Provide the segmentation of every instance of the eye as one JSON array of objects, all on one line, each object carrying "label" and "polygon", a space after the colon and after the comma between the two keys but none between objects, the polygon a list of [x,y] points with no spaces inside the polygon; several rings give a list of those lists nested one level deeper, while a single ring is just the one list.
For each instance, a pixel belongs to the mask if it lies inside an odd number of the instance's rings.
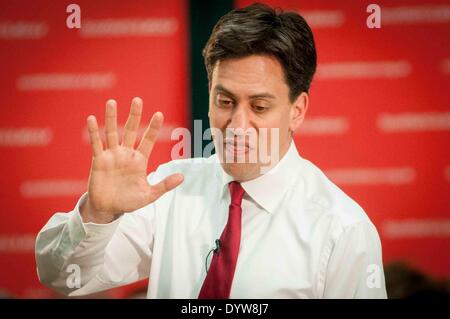
[{"label": "eye", "polygon": [[217,98],[217,105],[220,107],[229,107],[233,106],[234,101],[232,99],[225,97],[219,95]]},{"label": "eye", "polygon": [[262,113],[262,112],[266,111],[266,107],[265,106],[257,105],[253,105],[253,110],[258,113]]},{"label": "eye", "polygon": [[219,99],[219,101],[220,105],[225,106],[229,106],[233,103],[232,102],[231,100]]}]

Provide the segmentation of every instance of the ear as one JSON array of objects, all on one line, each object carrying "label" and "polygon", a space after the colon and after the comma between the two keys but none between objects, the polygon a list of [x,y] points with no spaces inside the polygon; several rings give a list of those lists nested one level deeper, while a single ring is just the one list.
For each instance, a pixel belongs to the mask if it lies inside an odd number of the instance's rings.
[{"label": "ear", "polygon": [[291,132],[293,132],[299,128],[305,117],[307,110],[309,101],[309,97],[307,93],[306,92],[302,92],[296,99],[291,107],[291,115],[289,128]]}]

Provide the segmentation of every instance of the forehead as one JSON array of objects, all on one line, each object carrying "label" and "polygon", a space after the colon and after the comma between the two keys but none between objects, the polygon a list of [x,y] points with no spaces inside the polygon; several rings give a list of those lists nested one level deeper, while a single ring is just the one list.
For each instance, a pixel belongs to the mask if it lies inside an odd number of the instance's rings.
[{"label": "forehead", "polygon": [[275,94],[284,94],[288,91],[288,87],[285,82],[283,70],[281,64],[275,57],[260,55],[252,55],[247,57],[221,60],[217,62],[214,67],[212,77],[211,86],[214,91],[216,85],[220,85],[236,94],[255,94],[261,91],[268,91]]}]

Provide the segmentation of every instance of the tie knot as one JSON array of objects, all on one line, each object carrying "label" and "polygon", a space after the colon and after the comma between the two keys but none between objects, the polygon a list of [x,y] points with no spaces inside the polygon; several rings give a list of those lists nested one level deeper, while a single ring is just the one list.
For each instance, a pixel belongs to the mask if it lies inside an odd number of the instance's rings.
[{"label": "tie knot", "polygon": [[238,205],[236,206],[241,206],[242,199],[245,191],[244,190],[239,182],[233,181],[228,184],[231,198],[231,204]]}]

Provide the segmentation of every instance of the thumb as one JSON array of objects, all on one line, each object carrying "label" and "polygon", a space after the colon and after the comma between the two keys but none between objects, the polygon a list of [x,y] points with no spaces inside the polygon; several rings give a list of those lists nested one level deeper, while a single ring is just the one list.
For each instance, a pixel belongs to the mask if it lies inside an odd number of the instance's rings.
[{"label": "thumb", "polygon": [[150,203],[153,202],[167,192],[175,188],[181,184],[184,180],[184,176],[179,173],[175,173],[177,174],[170,175],[160,182],[154,185],[150,185],[150,188],[148,192],[148,195]]}]

